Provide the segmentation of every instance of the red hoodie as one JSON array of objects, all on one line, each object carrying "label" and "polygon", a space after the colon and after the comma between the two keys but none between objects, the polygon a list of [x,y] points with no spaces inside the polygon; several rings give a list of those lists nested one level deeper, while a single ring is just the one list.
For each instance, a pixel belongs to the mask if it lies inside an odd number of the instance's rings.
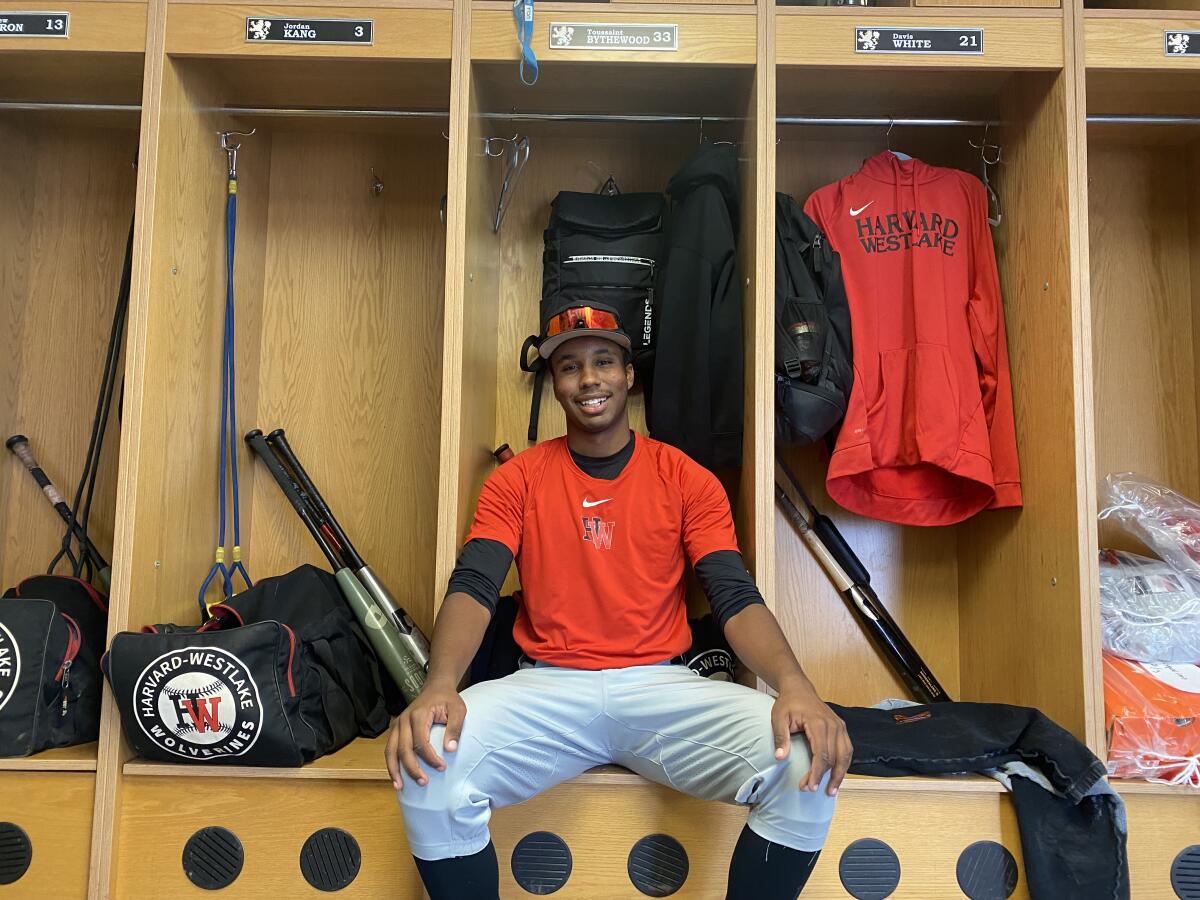
[{"label": "red hoodie", "polygon": [[886,151],[865,161],[860,171],[813,193],[805,207],[840,256],[851,315],[855,381],[844,422],[827,472],[828,495],[849,511],[901,524],[938,525],[960,522],[985,508],[1021,506],[1022,500],[1002,302],[987,215],[987,194],[980,180],[959,170],[933,167]]}]

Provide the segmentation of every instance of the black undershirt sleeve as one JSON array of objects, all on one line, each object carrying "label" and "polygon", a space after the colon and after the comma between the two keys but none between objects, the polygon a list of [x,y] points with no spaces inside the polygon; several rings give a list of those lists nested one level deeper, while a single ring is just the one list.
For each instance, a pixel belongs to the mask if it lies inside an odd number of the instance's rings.
[{"label": "black undershirt sleeve", "polygon": [[765,602],[745,566],[740,553],[732,550],[720,550],[709,553],[695,563],[694,570],[707,597],[714,616],[721,628],[738,612],[750,605]]},{"label": "black undershirt sleeve", "polygon": [[469,594],[494,615],[503,583],[513,560],[510,550],[501,542],[483,538],[475,538],[464,545],[449,581],[446,596],[458,592]]}]

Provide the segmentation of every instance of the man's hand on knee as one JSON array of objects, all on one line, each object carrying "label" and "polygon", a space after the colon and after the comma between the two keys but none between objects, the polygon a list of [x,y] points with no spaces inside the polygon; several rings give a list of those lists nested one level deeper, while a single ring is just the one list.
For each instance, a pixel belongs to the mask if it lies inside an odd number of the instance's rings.
[{"label": "man's hand on knee", "polygon": [[853,750],[844,722],[820,698],[811,684],[806,682],[781,686],[779,694],[772,709],[772,725],[776,743],[776,758],[782,760],[790,753],[790,740],[793,733],[800,731],[805,733],[811,753],[810,770],[798,785],[800,790],[817,791],[826,772],[831,772],[827,793],[831,796],[836,794],[851,765]]},{"label": "man's hand on knee", "polygon": [[446,752],[456,751],[466,713],[465,703],[454,686],[428,681],[421,693],[394,721],[385,749],[385,763],[395,789],[402,790],[401,769],[418,785],[424,787],[429,781],[418,760],[422,760],[439,771],[445,771],[446,764],[429,739],[434,723],[446,725],[442,749]]}]

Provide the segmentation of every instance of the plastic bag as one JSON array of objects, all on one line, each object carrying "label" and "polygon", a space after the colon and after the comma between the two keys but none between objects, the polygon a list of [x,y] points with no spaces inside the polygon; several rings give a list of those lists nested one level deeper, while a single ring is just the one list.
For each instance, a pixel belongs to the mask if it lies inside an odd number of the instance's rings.
[{"label": "plastic bag", "polygon": [[1189,786],[1200,789],[1200,666],[1187,664],[1161,665],[1133,662],[1103,653],[1104,698],[1109,747],[1107,767],[1110,776]]},{"label": "plastic bag", "polygon": [[1119,550],[1101,551],[1099,567],[1102,647],[1107,651],[1128,659],[1157,663],[1200,663],[1200,585],[1162,561]]},{"label": "plastic bag", "polygon": [[1100,486],[1100,501],[1106,504],[1099,513],[1100,520],[1111,519],[1119,523],[1125,531],[1139,539],[1159,557],[1181,573],[1200,582],[1200,505],[1175,491],[1136,473],[1128,472],[1108,475]]}]

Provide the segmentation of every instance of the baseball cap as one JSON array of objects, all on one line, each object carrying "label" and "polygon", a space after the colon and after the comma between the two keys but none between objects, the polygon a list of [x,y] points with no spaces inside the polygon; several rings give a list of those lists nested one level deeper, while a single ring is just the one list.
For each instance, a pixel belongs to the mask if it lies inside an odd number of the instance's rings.
[{"label": "baseball cap", "polygon": [[572,339],[587,336],[598,336],[615,342],[627,350],[632,348],[631,340],[623,330],[618,316],[615,311],[599,306],[579,306],[562,310],[551,317],[545,326],[542,339],[538,346],[540,356],[547,360],[558,346]]}]

